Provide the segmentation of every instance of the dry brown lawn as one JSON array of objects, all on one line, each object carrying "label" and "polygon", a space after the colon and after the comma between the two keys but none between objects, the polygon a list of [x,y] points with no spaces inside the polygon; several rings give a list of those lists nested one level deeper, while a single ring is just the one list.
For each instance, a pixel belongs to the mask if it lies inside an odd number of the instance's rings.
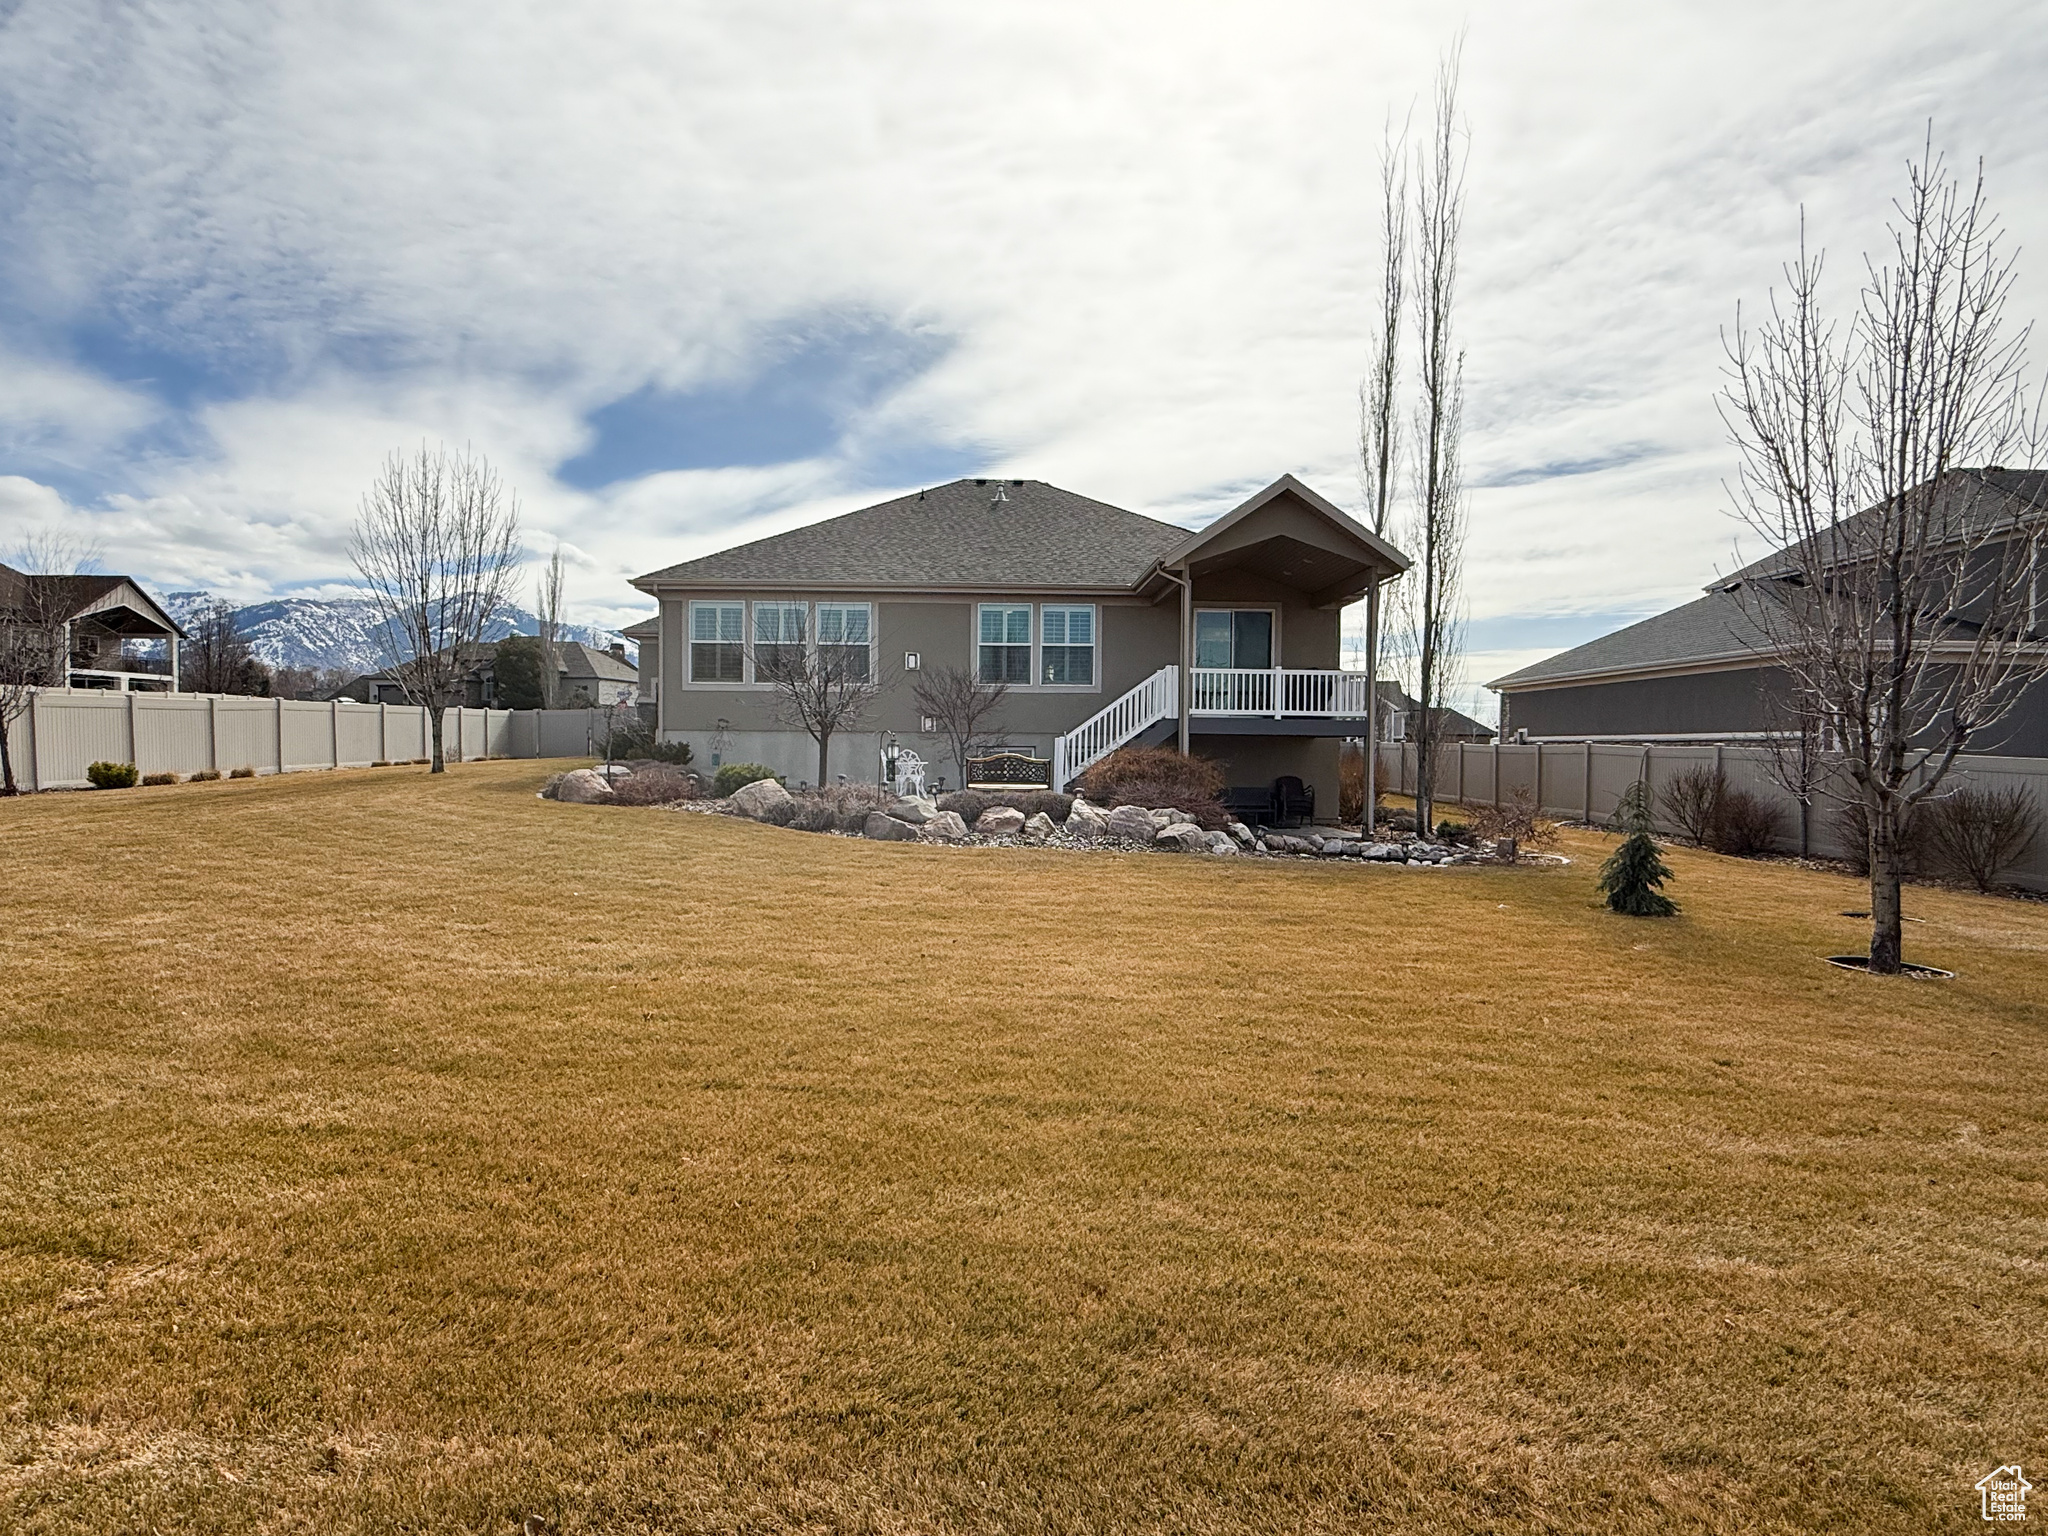
[{"label": "dry brown lawn", "polygon": [[1837,876],[1674,851],[1683,917],[1663,924],[1608,916],[1591,895],[1600,837],[1571,835],[1572,869],[1435,872],[869,844],[690,815],[539,802],[540,764],[360,772],[0,802],[0,1526],[10,1531],[514,1531],[531,1514],[563,1532],[1957,1531],[1980,1528],[1972,1482],[2001,1461],[2048,1471],[2048,907],[1915,890],[1912,953],[1960,972],[1953,983],[1887,982],[1828,970],[1816,957],[1855,945],[1860,892]]}]

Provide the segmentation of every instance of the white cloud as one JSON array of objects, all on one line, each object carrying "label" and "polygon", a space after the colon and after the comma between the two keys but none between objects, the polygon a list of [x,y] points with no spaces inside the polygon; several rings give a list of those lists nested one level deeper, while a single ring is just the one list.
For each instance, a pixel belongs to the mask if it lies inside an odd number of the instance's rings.
[{"label": "white cloud", "polygon": [[[1363,363],[1380,126],[1421,94],[1465,7],[1371,8],[1342,4],[624,6],[588,9],[360,4],[316,16],[218,0],[108,15],[30,0],[0,34],[0,76],[15,99],[23,214],[9,259],[17,310],[54,333],[93,319],[202,347],[237,399],[196,409],[196,447],[116,450],[152,407],[135,387],[73,368],[58,385],[0,388],[0,422],[16,437],[59,418],[122,494],[85,497],[110,558],[169,581],[251,590],[345,576],[344,526],[378,456],[420,436],[476,441],[521,485],[536,547],[571,540],[589,610],[632,611],[626,575],[873,498],[833,452],[778,467],[670,472],[588,494],[553,481],[551,469],[586,446],[585,413],[638,386],[743,377],[778,330],[841,311],[951,338],[952,350],[863,427],[990,447],[990,471],[1037,476],[1137,508],[1195,519],[1285,469],[1351,501],[1355,379]],[[2048,246],[2048,156],[2033,101],[2048,43],[2027,5],[1507,5],[1469,10],[1470,212],[1461,322],[1471,381],[1469,457],[1475,491],[1468,582],[1476,614],[1637,611],[1696,591],[1729,541],[1717,486],[1729,463],[1712,406],[1722,324],[1776,276],[1803,200],[1847,281],[1930,114],[1942,142],[1990,159],[1994,195],[2024,244]],[[1612,461],[1612,469],[1541,479],[1536,468]],[[2035,273],[2017,296],[2028,315],[2048,289]]]}]

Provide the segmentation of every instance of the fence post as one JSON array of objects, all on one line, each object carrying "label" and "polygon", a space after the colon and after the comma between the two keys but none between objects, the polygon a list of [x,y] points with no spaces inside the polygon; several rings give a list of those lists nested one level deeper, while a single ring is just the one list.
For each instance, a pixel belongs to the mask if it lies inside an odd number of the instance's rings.
[{"label": "fence post", "polygon": [[29,746],[27,754],[28,777],[31,781],[31,789],[40,792],[44,783],[44,776],[40,760],[42,751],[43,733],[39,720],[43,704],[42,689],[31,690],[29,709],[26,717],[29,721]]},{"label": "fence post", "polygon": [[342,762],[340,750],[339,729],[339,699],[330,700],[331,751],[332,767],[338,769]]},{"label": "fence post", "polygon": [[1536,814],[1541,816],[1543,807],[1543,744],[1539,741],[1535,746],[1534,777],[1534,798]]},{"label": "fence post", "polygon": [[1492,745],[1492,803],[1496,809],[1500,804],[1500,744],[1497,737]]},{"label": "fence post", "polygon": [[138,738],[136,714],[136,695],[133,690],[124,688],[126,707],[127,761],[139,768],[138,753]]},{"label": "fence post", "polygon": [[1583,743],[1584,751],[1583,819],[1589,826],[1592,822],[1593,744],[1589,738]]},{"label": "fence post", "polygon": [[275,700],[274,723],[276,734],[276,772],[282,777],[286,764],[283,723],[284,717],[284,700],[280,697]]}]

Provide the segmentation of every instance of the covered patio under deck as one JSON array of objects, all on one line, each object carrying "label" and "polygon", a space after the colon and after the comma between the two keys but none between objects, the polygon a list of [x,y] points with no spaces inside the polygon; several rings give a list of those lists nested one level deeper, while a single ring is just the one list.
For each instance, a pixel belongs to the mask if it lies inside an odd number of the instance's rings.
[{"label": "covered patio under deck", "polygon": [[[1063,785],[1118,746],[1175,744],[1184,755],[1198,750],[1221,761],[1233,789],[1271,788],[1280,779],[1325,780],[1335,789],[1338,744],[1343,738],[1375,738],[1380,704],[1372,683],[1378,655],[1381,587],[1407,569],[1408,558],[1292,475],[1283,477],[1168,554],[1139,585],[1140,593],[1180,606],[1179,658],[1054,744],[1054,778]],[[1361,600],[1366,605],[1365,668],[1341,669],[1343,612]],[[1334,791],[1324,803],[1334,811]]]}]

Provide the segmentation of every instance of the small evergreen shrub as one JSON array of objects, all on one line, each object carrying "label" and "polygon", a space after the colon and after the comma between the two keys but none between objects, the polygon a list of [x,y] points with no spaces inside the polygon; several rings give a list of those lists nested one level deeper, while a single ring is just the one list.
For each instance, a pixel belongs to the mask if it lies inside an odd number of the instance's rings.
[{"label": "small evergreen shrub", "polygon": [[135,764],[106,761],[95,761],[88,766],[87,778],[95,789],[123,789],[135,786],[139,778]]},{"label": "small evergreen shrub", "polygon": [[144,775],[139,782],[146,787],[153,787],[179,784],[180,776],[174,772],[160,772]]},{"label": "small evergreen shrub", "polygon": [[232,769],[229,775],[230,779],[255,779],[256,771],[253,766],[245,765]]},{"label": "small evergreen shrub", "polygon": [[1619,914],[1644,917],[1671,916],[1679,909],[1659,888],[1673,875],[1663,861],[1652,834],[1653,802],[1649,785],[1639,781],[1625,790],[1615,816],[1615,824],[1625,837],[1601,868],[1597,887],[1611,909]]},{"label": "small evergreen shrub", "polygon": [[725,799],[747,784],[776,776],[772,769],[758,763],[738,763],[725,765],[718,769],[713,782],[713,793],[716,798]]},{"label": "small evergreen shrub", "polygon": [[223,777],[218,769],[208,768],[195,771],[190,776],[190,783],[219,781]]},{"label": "small evergreen shrub", "polygon": [[392,766],[389,760],[375,760],[369,765],[375,768],[380,768]]}]

